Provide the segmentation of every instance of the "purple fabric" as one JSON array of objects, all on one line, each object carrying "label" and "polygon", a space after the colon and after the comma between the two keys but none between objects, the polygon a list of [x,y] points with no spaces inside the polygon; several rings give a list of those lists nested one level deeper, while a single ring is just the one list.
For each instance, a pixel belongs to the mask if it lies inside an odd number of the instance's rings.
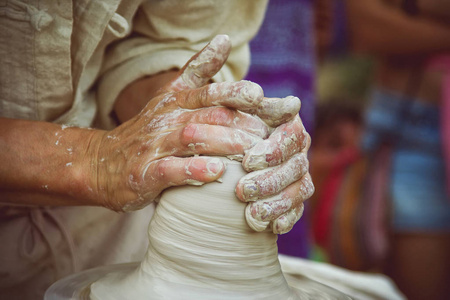
[{"label": "purple fabric", "polygon": [[[311,133],[314,120],[314,87],[315,70],[313,16],[313,5],[312,0],[271,0],[269,4],[264,22],[258,34],[251,43],[251,50],[252,56],[250,69],[246,79],[256,82],[262,86],[266,97],[284,97],[291,95],[300,97],[302,104],[300,115],[307,130]],[[309,225],[305,215],[289,233],[279,236],[278,242],[279,252],[284,254],[301,257],[307,257],[309,250]]]}]

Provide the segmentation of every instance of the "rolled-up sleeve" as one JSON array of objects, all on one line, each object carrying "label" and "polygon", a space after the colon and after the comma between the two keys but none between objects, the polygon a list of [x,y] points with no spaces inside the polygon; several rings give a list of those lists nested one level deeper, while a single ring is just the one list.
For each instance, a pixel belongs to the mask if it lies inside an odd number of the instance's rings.
[{"label": "rolled-up sleeve", "polygon": [[128,36],[107,48],[101,74],[98,83],[97,97],[99,118],[103,128],[111,128],[116,125],[111,117],[114,103],[119,93],[129,84],[137,79],[171,69],[180,69],[194,54],[200,50],[217,34],[229,34],[233,46],[232,51],[226,64],[213,79],[217,81],[232,81],[242,79],[248,70],[250,60],[249,41],[253,38],[262,22],[268,0],[240,0],[212,1],[208,0],[182,1],[168,0],[170,1],[148,1],[141,5],[133,19],[132,30]]}]

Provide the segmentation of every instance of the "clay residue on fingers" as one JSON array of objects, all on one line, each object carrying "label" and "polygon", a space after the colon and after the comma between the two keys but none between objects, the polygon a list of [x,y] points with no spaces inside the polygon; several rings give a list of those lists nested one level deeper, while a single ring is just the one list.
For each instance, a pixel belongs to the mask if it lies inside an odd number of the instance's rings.
[{"label": "clay residue on fingers", "polygon": [[246,221],[250,228],[251,228],[255,231],[260,232],[265,230],[268,226],[270,222],[269,221],[265,221],[257,220],[256,219],[252,217],[251,212],[250,204],[246,207],[245,211],[245,215]]},{"label": "clay residue on fingers", "polygon": [[257,115],[261,117],[269,126],[274,127],[278,126],[294,118],[300,112],[301,102],[299,98],[293,96],[289,96],[285,98],[264,98],[264,99],[259,106],[257,111]]},{"label": "clay residue on fingers", "polygon": [[304,205],[302,204],[299,206],[292,210],[273,221],[272,225],[272,229],[274,234],[283,234],[289,232],[302,216],[304,211]]},{"label": "clay residue on fingers", "polygon": [[237,82],[231,82],[213,83],[209,85],[208,92],[213,100],[211,105],[220,105],[241,110],[248,113],[255,113],[263,98],[264,94],[262,88],[258,84],[244,80]]},{"label": "clay residue on fingers", "polygon": [[245,156],[243,160],[243,166],[246,171],[250,171],[259,170],[267,168],[269,164],[267,160],[267,154],[272,153],[273,150],[271,146],[271,142],[268,140],[264,140],[256,145],[252,148],[247,151]]},{"label": "clay residue on fingers", "polygon": [[229,159],[235,161],[242,162],[243,160],[244,155],[240,154],[236,154],[238,155],[231,155],[225,156]]},{"label": "clay residue on fingers", "polygon": [[199,55],[190,62],[182,73],[181,78],[189,88],[196,88],[202,86],[208,82],[213,75],[219,70],[221,65],[225,62],[231,49],[231,44],[228,35],[217,35],[199,54]]},{"label": "clay residue on fingers", "polygon": [[291,159],[279,166],[271,167],[261,170],[252,172],[246,175],[240,180],[237,188],[238,196],[242,201],[251,201],[277,194],[289,185],[303,177],[308,172],[309,164],[305,153],[296,153]]},{"label": "clay residue on fingers", "polygon": [[268,139],[261,142],[246,152],[243,163],[244,169],[248,171],[260,170],[269,167],[278,165],[286,161],[295,154],[301,151],[305,146],[307,138],[304,138],[307,134],[303,127],[299,117],[297,116],[291,121],[278,127],[271,135]]},{"label": "clay residue on fingers", "polygon": [[274,219],[283,214],[293,207],[293,203],[292,199],[288,198],[284,199],[280,195],[276,195],[276,196],[256,201],[249,204],[252,217],[257,220],[262,221],[270,221]]}]

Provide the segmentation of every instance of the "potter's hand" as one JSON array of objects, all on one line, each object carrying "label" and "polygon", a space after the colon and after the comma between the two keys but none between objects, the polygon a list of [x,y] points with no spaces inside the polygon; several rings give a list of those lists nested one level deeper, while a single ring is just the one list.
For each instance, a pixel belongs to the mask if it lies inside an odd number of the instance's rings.
[{"label": "potter's hand", "polygon": [[[132,210],[140,208],[157,198],[161,191],[168,187],[188,184],[197,185],[216,180],[221,176],[224,170],[224,164],[217,158],[191,156],[198,154],[215,156],[240,155],[267,136],[269,131],[267,125],[258,118],[244,112],[258,114],[263,118],[269,116],[268,109],[273,110],[270,103],[266,103],[262,90],[258,85],[247,81],[218,83],[207,84],[215,73],[219,71],[226,60],[231,47],[228,36],[216,36],[211,43],[191,59],[179,73],[176,78],[164,86],[139,114],[110,132],[105,132],[92,142],[97,148],[98,166],[96,172],[97,190],[103,200],[103,205],[114,210]],[[281,122],[291,112],[279,111],[275,121]]]},{"label": "potter's hand", "polygon": [[307,152],[310,146],[310,136],[305,130],[298,114],[294,119],[277,127],[268,139],[262,141],[246,152],[243,162],[244,170],[253,171],[242,178],[237,185],[236,192],[239,199],[246,202],[251,201],[246,209],[246,219],[250,227],[257,231],[265,230],[271,224],[274,234],[280,234],[288,232],[301,217],[304,209],[303,202],[313,195],[314,189],[308,169],[309,165],[307,157]]}]

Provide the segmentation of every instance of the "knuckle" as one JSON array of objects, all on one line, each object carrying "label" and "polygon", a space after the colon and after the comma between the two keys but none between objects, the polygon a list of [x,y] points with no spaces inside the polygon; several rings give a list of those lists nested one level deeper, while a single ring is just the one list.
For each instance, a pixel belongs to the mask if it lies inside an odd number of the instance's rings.
[{"label": "knuckle", "polygon": [[296,180],[295,181],[300,179],[308,172],[309,168],[309,162],[305,153],[301,152],[296,154],[287,162],[289,166],[289,168],[293,168],[295,172],[296,176]]},{"label": "knuckle", "polygon": [[154,174],[153,174],[156,179],[161,182],[165,182],[167,179],[167,174],[168,166],[167,159],[161,159],[155,163],[154,172]]},{"label": "knuckle", "polygon": [[304,129],[303,132],[303,151],[308,151],[311,145],[311,137],[309,133]]},{"label": "knuckle", "polygon": [[252,203],[252,216],[256,219],[262,221],[264,221],[268,219],[273,213],[273,207],[269,204],[271,203],[264,202],[260,202]]},{"label": "knuckle", "polygon": [[195,138],[196,135],[198,130],[198,126],[195,124],[188,124],[181,130],[180,139],[180,141],[183,146],[187,146],[191,143],[192,143]]},{"label": "knuckle", "polygon": [[205,107],[209,106],[209,100],[211,99],[210,94],[210,87],[203,87],[198,90],[198,93],[196,97],[197,97],[201,105],[201,106]]},{"label": "knuckle", "polygon": [[304,184],[306,192],[305,193],[305,197],[306,199],[311,197],[314,193],[315,191],[315,187],[310,177],[309,176],[307,180],[305,180]]},{"label": "knuckle", "polygon": [[290,221],[288,217],[286,215],[282,215],[273,222],[273,232],[277,234],[282,234],[287,232],[290,231],[293,226]]},{"label": "knuckle", "polygon": [[142,167],[139,165],[134,165],[131,169],[130,171],[129,178],[128,178],[131,189],[137,192],[141,190],[144,183],[144,179],[147,175],[146,173],[148,169],[147,167]]},{"label": "knuckle", "polygon": [[255,107],[259,106],[263,99],[264,95],[263,90],[260,85],[256,83],[248,81],[241,81],[243,84],[241,91],[241,94],[244,96],[251,106]]},{"label": "knuckle", "polygon": [[223,107],[219,107],[212,109],[208,114],[208,119],[209,123],[214,124],[212,123],[226,124],[232,121],[235,117],[235,112],[227,108]]}]

